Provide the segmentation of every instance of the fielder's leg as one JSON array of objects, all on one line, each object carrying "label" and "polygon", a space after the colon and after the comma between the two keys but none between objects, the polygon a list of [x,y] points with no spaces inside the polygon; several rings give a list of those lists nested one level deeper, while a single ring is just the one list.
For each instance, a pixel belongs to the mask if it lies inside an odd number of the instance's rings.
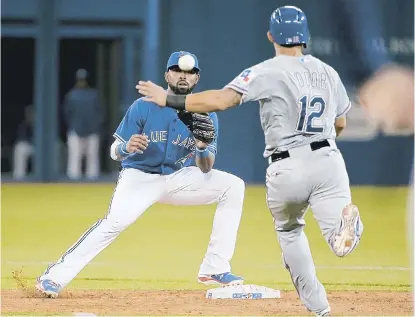
[{"label": "fielder's leg", "polygon": [[293,159],[287,159],[273,163],[268,167],[266,180],[267,190],[267,204],[273,217],[275,228],[283,255],[283,261],[285,266],[289,272],[293,283],[301,300],[309,311],[313,312],[319,315],[329,314],[330,309],[326,292],[323,286],[318,280],[313,259],[307,238],[303,230],[305,224],[304,217],[308,205],[307,200],[309,196],[311,186],[307,181],[307,171],[302,168],[308,164],[306,164]]},{"label": "fielder's leg", "polygon": [[123,169],[120,174],[107,215],[98,221],[82,235],[80,239],[73,245],[61,256],[57,262],[49,266],[45,272],[38,279],[38,283],[36,286],[38,290],[50,297],[56,297],[61,289],[67,285],[95,256],[112,243],[119,234],[134,222],[145,210],[159,199],[164,194],[165,188],[165,179],[159,175],[147,174],[135,169]]},{"label": "fielder's leg", "polygon": [[242,213],[245,185],[241,179],[231,174],[216,170],[212,170],[208,173],[202,173],[198,167],[190,167],[181,170],[169,177],[167,182],[169,190],[169,194],[161,199],[162,203],[181,205],[201,205],[217,203],[217,208],[214,218],[212,231],[208,248],[199,271],[199,282],[207,284],[243,284],[243,279],[230,273],[231,271],[230,261],[234,253],[238,230]]}]

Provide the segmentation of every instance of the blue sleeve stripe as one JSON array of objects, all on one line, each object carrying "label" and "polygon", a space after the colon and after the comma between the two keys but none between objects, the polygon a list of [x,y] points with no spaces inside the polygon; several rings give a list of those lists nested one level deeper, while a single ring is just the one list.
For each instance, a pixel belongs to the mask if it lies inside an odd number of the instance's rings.
[{"label": "blue sleeve stripe", "polygon": [[340,114],[337,115],[336,118],[343,116],[345,114],[350,110],[351,106],[351,102],[349,100],[349,103],[345,110]]},{"label": "blue sleeve stripe", "polygon": [[208,150],[214,154],[218,153],[217,152],[217,148],[214,146],[209,145],[207,148],[208,148]]},{"label": "blue sleeve stripe", "polygon": [[127,143],[127,141],[126,141],[120,136],[116,133],[114,133],[113,136],[120,141],[124,143]]},{"label": "blue sleeve stripe", "polygon": [[225,88],[230,88],[242,94],[247,94],[248,92],[248,90],[237,86],[234,84],[231,83],[227,85],[226,84]]},{"label": "blue sleeve stripe", "polygon": [[124,158],[130,155],[131,154],[127,151],[126,147],[126,143],[122,143],[124,144],[119,144],[118,147],[119,151],[118,152],[121,157]]}]

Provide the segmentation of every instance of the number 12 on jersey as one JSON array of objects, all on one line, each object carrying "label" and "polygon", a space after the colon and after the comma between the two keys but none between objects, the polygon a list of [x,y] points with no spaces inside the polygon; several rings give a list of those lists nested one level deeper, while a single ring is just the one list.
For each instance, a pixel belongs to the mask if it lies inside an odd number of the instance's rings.
[{"label": "number 12 on jersey", "polygon": [[296,129],[296,131],[301,132],[313,134],[322,133],[324,130],[324,123],[316,124],[317,123],[312,121],[316,118],[319,122],[325,110],[326,104],[325,100],[321,97],[317,96],[310,98],[308,96],[304,96],[299,99],[300,111]]}]

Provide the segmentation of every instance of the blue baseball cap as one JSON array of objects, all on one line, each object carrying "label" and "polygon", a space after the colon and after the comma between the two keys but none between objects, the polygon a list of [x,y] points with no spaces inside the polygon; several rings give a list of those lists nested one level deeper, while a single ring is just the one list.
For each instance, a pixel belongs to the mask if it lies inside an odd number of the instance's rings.
[{"label": "blue baseball cap", "polygon": [[195,62],[195,65],[193,69],[197,71],[198,72],[200,72],[199,64],[196,55],[193,54],[189,52],[183,51],[179,51],[177,52],[173,52],[170,56],[167,63],[166,70],[167,72],[171,67],[176,66],[178,66],[179,58],[185,55],[190,55],[194,58]]}]

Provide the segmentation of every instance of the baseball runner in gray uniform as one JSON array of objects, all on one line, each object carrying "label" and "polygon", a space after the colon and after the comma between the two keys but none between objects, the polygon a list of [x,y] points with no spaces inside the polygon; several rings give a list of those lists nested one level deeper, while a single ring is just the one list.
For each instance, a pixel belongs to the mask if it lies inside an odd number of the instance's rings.
[{"label": "baseball runner in gray uniform", "polygon": [[346,113],[352,106],[338,73],[333,68],[311,55],[303,55],[302,48],[306,46],[309,40],[309,33],[305,14],[298,7],[286,6],[277,9],[271,15],[268,39],[274,46],[277,56],[245,70],[221,90],[211,90],[184,96],[167,96],[163,88],[149,82],[140,81],[136,88],[148,100],[164,106],[196,112],[207,112],[218,111],[250,101],[259,101],[261,122],[265,137],[265,146],[264,156],[270,162],[266,174],[267,195],[266,200],[274,220],[276,230],[283,255],[283,261],[290,274],[300,298],[308,310],[319,316],[328,316],[330,309],[325,289],[317,278],[314,264],[307,238],[303,230],[305,224],[304,217],[306,210],[310,207],[330,248],[337,256],[342,257],[350,253],[359,243],[363,228],[358,209],[352,202],[348,176],[343,158],[335,142],[336,137],[346,126]]}]

